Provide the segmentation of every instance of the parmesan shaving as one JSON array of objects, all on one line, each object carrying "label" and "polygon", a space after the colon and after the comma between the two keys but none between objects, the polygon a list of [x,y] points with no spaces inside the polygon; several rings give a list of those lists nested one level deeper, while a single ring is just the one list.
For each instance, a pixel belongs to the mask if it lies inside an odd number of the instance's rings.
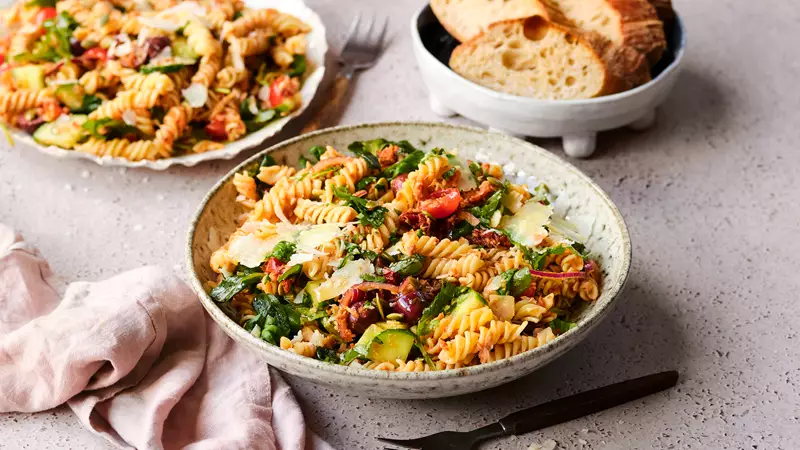
[{"label": "parmesan shaving", "polygon": [[125,123],[130,126],[132,126],[136,125],[136,116],[135,112],[129,109],[125,110],[122,114],[122,118]]},{"label": "parmesan shaving", "polygon": [[[197,108],[204,106],[208,98],[208,90],[204,85],[194,83],[187,88],[182,90],[183,97],[186,99],[190,106]],[[280,211],[279,218],[283,213],[280,208],[276,208],[276,214]],[[285,216],[280,219],[285,221]]]}]

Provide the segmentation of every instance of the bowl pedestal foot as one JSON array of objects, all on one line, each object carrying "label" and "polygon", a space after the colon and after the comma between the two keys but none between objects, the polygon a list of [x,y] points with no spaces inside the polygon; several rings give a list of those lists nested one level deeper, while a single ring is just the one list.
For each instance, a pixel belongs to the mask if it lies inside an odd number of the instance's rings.
[{"label": "bowl pedestal foot", "polygon": [[580,133],[565,135],[562,138],[563,149],[568,156],[576,158],[586,158],[590,156],[595,152],[597,132],[586,132],[584,133]]},{"label": "bowl pedestal foot", "polygon": [[444,117],[454,117],[457,113],[443,104],[439,99],[432,95],[429,95],[429,106],[433,113],[439,116]]},{"label": "bowl pedestal foot", "polygon": [[655,109],[652,109],[645,114],[645,115],[628,125],[629,128],[636,131],[643,131],[652,127],[655,122],[656,118],[656,113]]}]

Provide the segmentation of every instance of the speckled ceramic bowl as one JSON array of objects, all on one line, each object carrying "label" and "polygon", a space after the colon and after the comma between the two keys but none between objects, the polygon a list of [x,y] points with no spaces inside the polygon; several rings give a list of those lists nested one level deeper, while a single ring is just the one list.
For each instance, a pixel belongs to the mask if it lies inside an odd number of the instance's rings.
[{"label": "speckled ceramic bowl", "polygon": [[[556,358],[585,338],[591,329],[610,313],[627,279],[631,260],[631,246],[626,226],[618,210],[605,193],[585,175],[573,166],[541,148],[512,137],[475,128],[437,123],[377,123],[327,129],[294,138],[255,155],[232,170],[212,188],[203,201],[191,225],[186,246],[186,264],[191,283],[206,310],[228,335],[280,370],[358,395],[387,398],[434,398],[470,393],[499,385],[524,376]],[[379,138],[395,140],[407,139],[413,144],[426,149],[434,147],[457,148],[462,155],[473,159],[478,152],[499,163],[513,162],[515,169],[534,175],[560,197],[559,203],[570,217],[582,217],[589,238],[586,245],[597,257],[604,274],[600,298],[583,313],[576,327],[546,345],[503,361],[454,370],[417,373],[395,373],[340,366],[302,357],[253,337],[219,309],[204,289],[206,282],[216,278],[208,264],[211,253],[223,244],[236,227],[235,219],[243,211],[235,201],[236,193],[232,180],[234,174],[260,161],[265,153],[269,153],[280,163],[295,165],[300,152],[306,152],[313,145],[330,145],[344,150],[351,141]]]}]

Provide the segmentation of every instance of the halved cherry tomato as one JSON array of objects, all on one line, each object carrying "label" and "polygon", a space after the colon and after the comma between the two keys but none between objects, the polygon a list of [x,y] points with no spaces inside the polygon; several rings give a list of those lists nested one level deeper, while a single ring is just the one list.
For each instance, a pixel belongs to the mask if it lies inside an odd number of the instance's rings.
[{"label": "halved cherry tomato", "polygon": [[82,58],[88,60],[92,60],[107,61],[107,49],[99,47],[95,47],[85,51],[81,57]]},{"label": "halved cherry tomato", "polygon": [[5,62],[5,56],[4,54],[0,54],[0,65],[4,64]]},{"label": "halved cherry tomato", "polygon": [[397,194],[402,188],[402,186],[405,181],[408,177],[408,173],[403,174],[399,175],[392,180],[391,185],[391,186],[393,193]]},{"label": "halved cherry tomato", "polygon": [[56,7],[44,7],[39,10],[36,16],[36,23],[38,27],[41,27],[45,21],[55,18],[57,14]]},{"label": "halved cherry tomato", "polygon": [[282,275],[285,270],[285,263],[274,257],[270,257],[262,266],[262,270],[266,273],[272,275],[272,279],[276,280]]},{"label": "halved cherry tomato", "polygon": [[437,219],[445,218],[453,214],[458,208],[461,201],[461,196],[458,189],[452,188],[435,191],[429,195],[427,199],[420,202],[419,208]]},{"label": "halved cherry tomato", "polygon": [[225,128],[225,119],[219,114],[210,120],[211,121],[206,125],[205,130],[208,135],[212,140],[219,141],[226,141],[228,137],[227,132]]},{"label": "halved cherry tomato", "polygon": [[285,92],[286,86],[289,81],[289,77],[285,75],[281,75],[274,80],[270,86],[269,93],[269,101],[271,107],[275,107],[281,104],[285,96]]},{"label": "halved cherry tomato", "polygon": [[523,297],[534,297],[537,288],[537,284],[535,280],[534,280],[526,290],[519,296]]}]

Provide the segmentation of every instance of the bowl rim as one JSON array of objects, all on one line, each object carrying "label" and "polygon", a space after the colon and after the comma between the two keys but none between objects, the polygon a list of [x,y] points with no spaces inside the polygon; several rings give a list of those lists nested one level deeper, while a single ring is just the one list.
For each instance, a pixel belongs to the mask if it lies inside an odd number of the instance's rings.
[{"label": "bowl rim", "polygon": [[[265,358],[270,363],[272,358],[301,364],[309,369],[339,377],[344,376],[357,380],[429,381],[475,377],[505,370],[509,367],[521,365],[527,360],[533,360],[544,354],[561,349],[565,351],[580,342],[584,334],[589,331],[614,308],[629,278],[632,255],[632,247],[627,226],[618,208],[604,191],[577,167],[543,148],[506,134],[471,126],[439,122],[413,121],[390,121],[386,122],[371,122],[327,128],[294,137],[258,152],[239,164],[222,177],[205,195],[192,219],[185,244],[185,268],[192,288],[211,317],[229,335],[247,341],[248,346],[257,348],[269,357]],[[417,126],[447,129],[451,131],[485,134],[514,145],[523,145],[540,156],[562,165],[573,172],[593,189],[612,213],[621,230],[623,253],[620,282],[612,289],[606,302],[593,308],[575,327],[548,343],[506,359],[462,368],[423,372],[399,372],[372,370],[329,363],[297,355],[255,337],[226,315],[214,302],[205,290],[194,268],[193,253],[193,242],[199,221],[212,197],[242,169],[262,159],[264,155],[310,139],[355,129],[394,126]]]},{"label": "bowl rim", "polygon": [[413,46],[419,50],[415,54],[419,64],[421,57],[438,66],[441,74],[456,82],[464,83],[467,88],[478,91],[486,95],[493,96],[498,100],[512,102],[527,106],[563,106],[567,107],[574,106],[591,106],[620,101],[637,95],[651,89],[655,85],[659,84],[679,68],[684,57],[687,42],[686,29],[680,15],[675,10],[675,26],[681,30],[681,39],[675,51],[674,60],[655,77],[646,83],[629,90],[609,95],[587,99],[558,100],[550,99],[540,99],[515,95],[493,90],[468,80],[455,72],[429,52],[423,43],[419,31],[418,22],[420,17],[431,7],[426,3],[412,17],[410,24]]}]

